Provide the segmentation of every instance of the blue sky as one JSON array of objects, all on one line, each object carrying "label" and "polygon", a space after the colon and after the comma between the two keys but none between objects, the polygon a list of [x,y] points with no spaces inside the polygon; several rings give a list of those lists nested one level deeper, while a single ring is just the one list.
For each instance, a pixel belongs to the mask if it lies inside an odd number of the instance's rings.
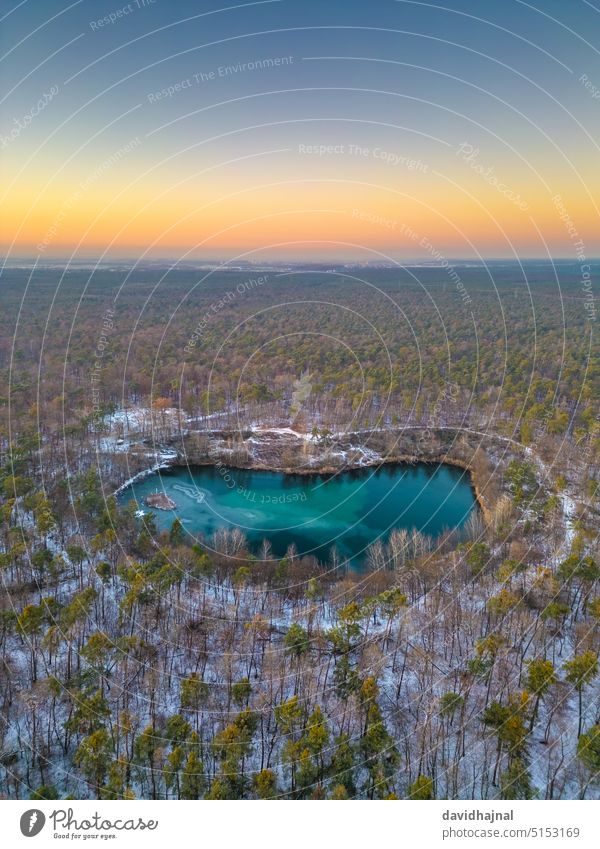
[{"label": "blue sky", "polygon": [[[600,98],[600,9],[586,0],[546,0],[537,6],[520,0],[432,3],[386,0],[338,2],[279,0],[241,4],[155,0],[58,2],[28,0],[3,7],[0,24],[2,92],[0,115],[3,171],[14,188],[3,198],[20,226],[7,226],[2,242],[28,249],[59,212],[73,186],[136,136],[143,140],[125,170],[118,165],[98,185],[97,202],[104,204],[112,180],[120,187],[125,179],[138,180],[117,216],[120,220],[151,191],[194,172],[252,155],[248,165],[224,172],[222,184],[228,189],[295,173],[313,179],[352,180],[379,184],[385,177],[373,156],[359,165],[346,152],[351,143],[425,159],[443,179],[475,191],[474,174],[456,156],[456,147],[466,140],[479,152],[479,163],[493,169],[514,194],[527,194],[539,215],[554,195],[573,191],[569,204],[591,249],[599,253],[597,219]],[[447,216],[449,186],[393,175],[390,184]],[[298,160],[298,144],[312,141],[347,148],[343,158]],[[562,226],[542,219],[553,251],[567,256],[571,246]],[[59,90],[51,102],[17,136],[9,134],[53,85]],[[483,238],[482,249],[503,254],[501,226]],[[496,219],[500,211],[487,185],[480,178],[481,200]],[[536,256],[541,249],[533,227],[519,249]],[[54,245],[62,247],[79,237],[74,223]],[[337,194],[332,185],[313,201],[324,205]],[[244,67],[263,60],[277,60],[276,66],[249,71]],[[468,218],[461,199],[457,204],[463,230]],[[90,212],[93,196],[88,190],[81,220]],[[273,198],[264,196],[257,203],[266,210]],[[390,214],[389,199],[381,202],[382,213]],[[415,214],[402,207],[398,213],[403,219]],[[480,221],[473,221],[474,232],[481,240]],[[221,73],[227,65],[241,68],[235,73]],[[206,178],[207,198],[212,190],[212,178]],[[233,205],[231,221],[241,212]]]}]

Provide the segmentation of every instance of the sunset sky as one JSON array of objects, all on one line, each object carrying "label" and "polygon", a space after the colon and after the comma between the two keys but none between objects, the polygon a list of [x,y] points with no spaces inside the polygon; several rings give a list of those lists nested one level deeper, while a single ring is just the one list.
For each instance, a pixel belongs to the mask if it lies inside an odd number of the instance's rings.
[{"label": "sunset sky", "polygon": [[455,258],[599,256],[600,248],[600,3],[581,0],[449,0],[435,4],[389,0],[272,0],[250,3],[95,0],[74,2],[10,0],[0,10],[0,248],[7,257],[182,258],[425,260]]}]

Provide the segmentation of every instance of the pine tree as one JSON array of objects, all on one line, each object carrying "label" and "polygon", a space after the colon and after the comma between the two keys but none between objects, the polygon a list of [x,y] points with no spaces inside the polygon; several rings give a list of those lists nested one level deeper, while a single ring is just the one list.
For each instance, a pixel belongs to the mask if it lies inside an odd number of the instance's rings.
[{"label": "pine tree", "polygon": [[535,701],[531,717],[529,729],[532,730],[536,720],[541,699],[545,696],[551,686],[555,684],[557,679],[553,665],[549,660],[538,658],[529,661],[527,665],[526,686],[529,691],[535,696]]},{"label": "pine tree", "polygon": [[407,798],[413,800],[430,800],[434,798],[434,788],[432,779],[424,775],[419,775],[415,781],[408,787]]},{"label": "pine tree", "polygon": [[563,667],[566,672],[566,678],[568,682],[574,686],[578,694],[578,706],[579,710],[578,731],[578,736],[581,736],[582,731],[583,713],[582,693],[585,686],[589,684],[598,673],[599,668],[598,657],[593,651],[587,651],[580,655],[565,663]]},{"label": "pine tree", "polygon": [[86,778],[99,798],[113,750],[112,741],[108,732],[105,728],[100,728],[82,740],[74,755],[73,760],[76,765],[80,766]]},{"label": "pine tree", "polygon": [[192,750],[188,756],[181,775],[181,799],[199,799],[203,792],[205,786],[203,765],[196,751]]}]

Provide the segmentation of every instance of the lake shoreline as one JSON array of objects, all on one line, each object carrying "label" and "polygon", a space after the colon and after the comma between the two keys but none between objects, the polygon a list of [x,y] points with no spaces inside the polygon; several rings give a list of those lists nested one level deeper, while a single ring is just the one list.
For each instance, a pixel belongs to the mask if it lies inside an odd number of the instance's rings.
[{"label": "lake shoreline", "polygon": [[[190,431],[167,441],[173,452],[172,456],[143,470],[119,485],[113,495],[119,495],[138,480],[169,469],[195,466],[252,471],[280,472],[292,475],[335,475],[345,471],[356,471],[388,465],[445,465],[465,470],[485,524],[492,522],[496,505],[501,494],[498,488],[491,489],[491,460],[481,446],[483,439],[493,442],[496,436],[451,428],[407,428],[334,434],[326,440],[317,439],[309,434],[296,432],[289,428],[256,428],[237,432],[224,430],[204,431]],[[508,460],[520,452],[512,451]]]},{"label": "lake shoreline", "polygon": [[389,533],[417,534],[416,539],[438,540],[450,533],[457,533],[460,540],[474,526],[472,517],[482,516],[468,475],[449,464],[388,462],[377,466],[349,469],[333,474],[317,470],[301,474],[290,471],[223,466],[172,464],[155,482],[150,478],[135,485],[124,496],[153,509],[160,530],[169,530],[171,518],[157,515],[160,504],[150,503],[161,494],[172,505],[171,509],[190,534],[206,539],[225,531],[243,534],[254,552],[267,540],[278,558],[283,557],[290,544],[295,544],[302,555],[314,555],[322,563],[329,561],[331,545],[337,545],[342,557],[362,568],[368,547],[379,539],[386,544]]},{"label": "lake shoreline", "polygon": [[[178,455],[168,467],[214,466],[218,468],[277,472],[300,475],[331,474],[397,464],[445,465],[466,471],[477,502],[486,525],[492,521],[494,510],[501,493],[499,488],[492,486],[492,460],[480,445],[483,439],[493,441],[495,436],[448,428],[427,429],[423,428],[337,433],[324,440],[286,428],[256,428],[237,432],[221,430],[189,432],[169,442]],[[509,459],[517,452],[511,452]]]}]

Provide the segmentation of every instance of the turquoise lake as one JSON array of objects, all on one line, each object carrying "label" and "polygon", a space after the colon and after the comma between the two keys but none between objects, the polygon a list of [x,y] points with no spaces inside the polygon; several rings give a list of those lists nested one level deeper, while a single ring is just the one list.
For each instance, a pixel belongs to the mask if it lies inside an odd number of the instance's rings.
[{"label": "turquoise lake", "polygon": [[[334,544],[341,558],[360,568],[367,547],[379,538],[385,541],[393,528],[415,529],[434,537],[449,529],[460,529],[478,507],[468,473],[447,465],[390,465],[345,472],[334,475],[296,475],[277,472],[201,467],[177,467],[145,478],[133,484],[118,497],[122,505],[134,499],[143,511],[154,513],[159,529],[169,529],[177,516],[192,539],[207,539],[220,528],[239,528],[245,533],[252,550],[257,551],[264,539],[269,540],[275,557],[282,557],[293,542],[301,555],[312,554],[325,563]],[[178,506],[172,511],[153,510],[145,505],[144,498],[155,491],[166,493]]]}]

